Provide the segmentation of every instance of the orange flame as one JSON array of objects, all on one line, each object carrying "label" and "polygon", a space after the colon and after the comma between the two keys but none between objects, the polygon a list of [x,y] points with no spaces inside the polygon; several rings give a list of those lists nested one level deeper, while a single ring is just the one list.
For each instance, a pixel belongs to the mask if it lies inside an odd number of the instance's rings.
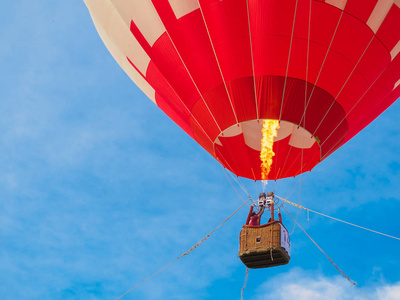
[{"label": "orange flame", "polygon": [[261,165],[261,174],[262,180],[268,180],[268,175],[271,169],[271,166],[273,162],[273,156],[275,156],[273,149],[274,137],[277,137],[277,132],[279,128],[279,120],[263,120],[262,136],[261,145],[261,149],[260,158],[262,162]]}]

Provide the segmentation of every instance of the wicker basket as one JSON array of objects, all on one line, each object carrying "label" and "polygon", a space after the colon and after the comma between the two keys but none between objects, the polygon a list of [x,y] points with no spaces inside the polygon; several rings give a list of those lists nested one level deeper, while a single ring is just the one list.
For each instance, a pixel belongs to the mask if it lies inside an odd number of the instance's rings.
[{"label": "wicker basket", "polygon": [[265,225],[257,226],[252,226],[244,225],[240,234],[240,242],[239,257],[244,264],[249,268],[263,268],[287,264],[291,258],[288,253],[281,243],[282,224],[278,221],[274,221]]}]

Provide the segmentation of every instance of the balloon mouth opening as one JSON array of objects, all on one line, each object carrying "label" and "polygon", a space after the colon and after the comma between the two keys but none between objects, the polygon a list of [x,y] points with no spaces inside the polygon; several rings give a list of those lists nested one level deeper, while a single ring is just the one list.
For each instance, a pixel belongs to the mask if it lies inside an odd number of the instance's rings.
[{"label": "balloon mouth opening", "polygon": [[[236,124],[229,127],[222,131],[215,140],[214,145],[214,150],[215,156],[220,163],[236,175],[255,180],[274,180],[282,178],[296,176],[312,169],[320,160],[320,146],[318,138],[314,136],[306,129],[296,124],[286,121],[281,121],[270,119],[255,119]],[[268,151],[268,161],[263,161],[263,127],[269,124],[276,129],[266,134],[264,129],[264,140],[267,136],[270,141]]]},{"label": "balloon mouth opening", "polygon": [[[262,148],[262,143],[263,133],[262,135],[263,123],[266,121],[274,121],[271,119],[254,119],[256,120],[251,120],[232,125],[220,133],[214,142],[214,147],[216,145],[223,146],[221,139],[235,137],[243,134],[244,143],[253,150],[261,152]],[[314,136],[307,130],[303,127],[290,122],[281,120],[279,123],[279,127],[277,130],[277,136],[273,139],[275,143],[283,140],[288,139],[288,145],[295,148],[304,149],[310,149],[315,143],[319,143],[318,137]]]}]

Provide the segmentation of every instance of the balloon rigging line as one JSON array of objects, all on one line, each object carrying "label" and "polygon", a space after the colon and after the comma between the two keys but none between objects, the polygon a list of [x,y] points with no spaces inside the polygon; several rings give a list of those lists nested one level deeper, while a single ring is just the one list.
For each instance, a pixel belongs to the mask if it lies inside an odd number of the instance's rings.
[{"label": "balloon rigging line", "polygon": [[259,120],[259,113],[257,97],[256,81],[255,78],[256,78],[255,73],[254,62],[253,49],[251,31],[250,15],[249,8],[249,4],[248,0],[246,0],[247,15],[248,23],[249,34],[250,48],[251,58],[252,64],[253,80],[254,88],[255,104],[256,110],[257,120]]},{"label": "balloon rigging line", "polygon": [[[222,166],[221,166],[225,175],[227,178],[229,182],[235,191],[242,200],[242,201],[246,203],[250,200],[254,205],[254,202],[250,195],[245,188],[243,188],[235,178],[233,175],[231,175],[236,181],[238,184],[247,195],[248,195],[249,199],[246,201],[245,201],[236,189],[231,181],[228,176],[226,172],[224,167]],[[251,206],[247,204],[249,207]]]},{"label": "balloon rigging line", "polygon": [[[294,218],[286,209],[282,204],[282,207],[291,218],[296,222],[298,226],[307,236],[316,246],[326,257],[336,269],[340,272],[342,276],[346,279],[354,286],[368,299],[370,299],[357,284],[357,283],[351,280],[333,261],[323,250],[311,237],[301,226]],[[280,199],[282,198],[277,197]]]},{"label": "balloon rigging line", "polygon": [[[296,217],[293,227],[292,232],[289,234],[292,235],[295,229],[297,222],[300,209],[301,208],[297,207]],[[298,205],[299,206],[300,206],[301,196],[301,180],[300,178],[299,192]]]},{"label": "balloon rigging line", "polygon": [[[329,139],[332,135],[346,119],[351,113],[354,109],[361,101],[368,92],[374,85],[378,80],[385,72],[390,66],[391,65],[386,65],[388,66],[384,69],[382,71],[370,85],[366,91],[364,93],[359,99],[346,114],[343,118],[338,124],[331,132],[324,142],[321,143],[320,147],[322,147]],[[325,152],[328,153],[338,145],[339,145],[341,141],[339,140],[327,151]],[[316,154],[312,157],[314,158],[317,154]]]},{"label": "balloon rigging line", "polygon": [[296,2],[293,20],[291,35],[289,50],[285,78],[282,96],[280,112],[279,119],[280,122],[281,120],[282,112],[283,108],[283,104],[284,100],[286,87],[288,74],[290,61],[291,56],[292,46],[294,34],[295,25],[297,12],[298,2],[298,0],[296,0]]},{"label": "balloon rigging line", "polygon": [[132,288],[117,298],[115,299],[117,300],[121,298],[135,289],[156,275],[168,267],[181,258],[187,255],[192,251],[197,248],[205,241],[218,229],[224,224],[242,208],[250,199],[249,199],[245,202],[236,210],[226,219],[207,235],[196,244],[193,246],[188,250],[178,257],[162,268]]},{"label": "balloon rigging line", "polygon": [[[307,96],[308,80],[308,76],[309,54],[310,37],[311,25],[311,17],[312,1],[310,0],[309,5],[310,5],[309,9],[308,30],[307,48],[306,61],[306,75],[305,88],[304,103],[304,107],[306,107],[307,103]],[[298,205],[300,205],[301,197],[302,178],[303,174],[304,152],[304,143],[305,137],[303,134],[302,144],[303,142],[301,154],[300,175],[299,192]],[[297,223],[300,208],[298,208],[296,214],[296,222],[294,222],[293,228],[291,233],[289,234],[293,234],[294,231]],[[305,124],[306,122],[306,115],[304,112],[304,118],[302,128],[306,128]]]},{"label": "balloon rigging line", "polygon": [[339,92],[336,96],[334,100],[330,106],[322,119],[314,131],[313,135],[313,137],[323,122],[335,103],[341,93],[353,74],[361,60],[364,56],[370,45],[374,39],[375,37],[375,35],[374,35],[369,42],[364,51],[355,65],[353,69],[342,86]]},{"label": "balloon rigging line", "polygon": [[[206,102],[197,85],[194,79],[184,61],[175,44],[167,29],[167,28],[164,29],[167,31],[165,31],[168,36],[169,39],[181,61],[189,76],[192,81],[193,84],[199,94],[200,97],[203,101],[206,107],[214,121],[220,132],[222,132],[222,131],[219,125]],[[164,24],[159,14],[157,14],[158,18],[159,18],[160,22]]]},{"label": "balloon rigging line", "polygon": [[[306,107],[305,107],[303,115],[300,121],[300,125],[304,116],[305,118],[305,114],[308,106],[310,102],[314,91],[321,74],[326,61],[328,55],[332,45],[333,41],[335,37],[340,23],[343,15],[344,14],[344,10],[342,10],[337,24],[331,40],[326,53],[324,59],[322,63],[318,74],[309,97],[308,100]],[[344,4],[344,8],[347,4],[347,0],[346,1],[346,3]]]},{"label": "balloon rigging line", "polygon": [[378,234],[388,237],[393,239],[400,240],[400,238],[383,233],[364,227],[345,221],[335,218],[319,212],[306,208],[295,203],[289,201],[276,195],[274,195],[278,198],[283,201],[300,209],[306,210],[308,212],[312,212],[331,219],[356,227],[362,229]]},{"label": "balloon rigging line", "polygon": [[[324,144],[332,135],[348,116],[364,97],[372,87],[383,74],[389,67],[391,65],[388,65],[380,74],[374,81],[360,98],[353,106],[340,122],[338,124],[335,128],[325,140],[321,145],[322,147]],[[333,149],[340,142],[336,143],[334,147],[332,147],[329,151]]]},{"label": "balloon rigging line", "polygon": [[[282,115],[283,105],[285,97],[286,88],[290,62],[294,33],[296,17],[297,14],[298,0],[296,0],[296,2],[293,20],[291,35],[290,40],[289,50],[287,63],[285,77],[282,95],[280,111],[279,118],[279,122],[281,121]],[[286,157],[285,164],[288,157],[290,152],[289,152]],[[277,161],[278,152],[276,154],[276,159]],[[279,169],[277,175],[279,176]]]},{"label": "balloon rigging line", "polygon": [[[234,168],[230,165],[221,151],[217,148],[216,147],[214,143],[213,150],[214,148],[214,153],[217,154],[216,152],[218,152],[219,153],[230,170],[235,170],[237,169],[237,165],[235,160],[233,160],[233,162],[235,166],[235,168]],[[231,148],[227,145],[227,148],[231,156],[232,156]],[[223,164],[221,162],[220,165],[224,168]]]},{"label": "balloon rigging line", "polygon": [[247,266],[246,268],[246,272],[244,282],[244,284],[241,290],[241,300],[243,300],[243,298],[244,290],[247,284],[249,272],[249,268]]},{"label": "balloon rigging line", "polygon": [[[198,125],[207,138],[209,139],[211,143],[214,143],[214,141],[210,138],[208,134],[203,128],[200,123],[197,119],[191,112],[190,110],[169,81],[164,75],[155,63],[155,66],[157,69],[163,76],[168,85],[169,86],[185,108]],[[168,35],[178,54],[181,59],[183,64],[184,64],[183,60],[180,56],[175,46],[172,41],[171,37]],[[154,90],[155,88],[150,82],[149,84]],[[199,93],[200,97],[202,97],[198,89],[197,90]],[[145,50],[146,52],[149,56],[150,57],[149,53]],[[193,79],[192,80],[194,85],[195,85]],[[162,22],[161,18],[159,17],[161,22]],[[186,69],[188,72],[187,68]]]},{"label": "balloon rigging line", "polygon": [[299,187],[305,179],[310,173],[310,172],[308,173],[302,177],[301,176],[299,182],[296,187],[296,183],[293,183],[291,190],[287,195],[289,195],[285,198],[290,198],[290,197],[296,190],[298,185]]},{"label": "balloon rigging line", "polygon": [[215,49],[209,30],[208,26],[206,22],[202,7],[199,0],[198,1],[198,3],[202,17],[204,23],[209,39],[215,58],[218,68],[220,72],[221,77],[223,81],[226,92],[232,109],[233,113],[235,117],[236,123],[240,124],[239,123],[234,106],[232,102],[232,100],[228,90],[224,76],[219,62]]}]

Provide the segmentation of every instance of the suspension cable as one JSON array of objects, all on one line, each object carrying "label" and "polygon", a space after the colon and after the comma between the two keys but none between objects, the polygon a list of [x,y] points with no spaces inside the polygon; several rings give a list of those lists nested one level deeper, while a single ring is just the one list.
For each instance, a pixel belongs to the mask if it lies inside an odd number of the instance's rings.
[{"label": "suspension cable", "polygon": [[135,289],[156,275],[168,267],[181,258],[187,255],[192,251],[198,247],[206,240],[218,229],[225,223],[243,207],[249,200],[247,200],[236,210],[226,219],[219,225],[207,235],[196,244],[193,246],[191,248],[175,259],[155,273],[132,288],[117,298],[115,299],[117,300],[121,298]]},{"label": "suspension cable", "polygon": [[[299,213],[300,209],[298,207],[296,214],[296,222],[294,222],[294,225],[291,233],[289,234],[291,235],[293,234],[296,226]],[[299,192],[298,205],[300,205],[301,197],[301,185],[302,187],[301,182],[302,175],[301,173],[300,178]]]},{"label": "suspension cable", "polygon": [[[255,204],[255,203],[245,186],[241,185],[237,179],[231,174],[232,177],[236,182],[242,189],[247,195],[248,197],[248,201],[247,199],[246,203],[250,200],[254,206]],[[242,200],[244,203],[245,201],[236,189],[231,181],[228,176],[226,170],[225,172],[225,168],[221,165],[222,168],[224,173],[228,180],[231,185],[235,191]],[[247,204],[249,207],[251,206]]]},{"label": "suspension cable", "polygon": [[291,218],[296,222],[298,226],[307,236],[316,246],[326,257],[336,269],[340,272],[342,276],[346,279],[362,293],[366,298],[371,300],[363,291],[357,284],[357,283],[351,280],[350,277],[347,276],[333,261],[322,249],[311,237],[301,226],[295,219],[286,209],[282,204],[282,207]]},{"label": "suspension cable", "polygon": [[244,282],[244,284],[241,290],[241,300],[243,300],[243,298],[244,290],[247,284],[249,272],[249,268],[247,266],[246,268],[246,272]]},{"label": "suspension cable", "polygon": [[289,201],[276,195],[274,195],[278,198],[283,201],[300,209],[306,210],[308,212],[312,212],[331,219],[356,227],[378,234],[388,237],[398,240],[400,240],[400,238],[393,236],[364,227],[336,218],[332,217],[322,213],[306,208],[295,203]]}]

